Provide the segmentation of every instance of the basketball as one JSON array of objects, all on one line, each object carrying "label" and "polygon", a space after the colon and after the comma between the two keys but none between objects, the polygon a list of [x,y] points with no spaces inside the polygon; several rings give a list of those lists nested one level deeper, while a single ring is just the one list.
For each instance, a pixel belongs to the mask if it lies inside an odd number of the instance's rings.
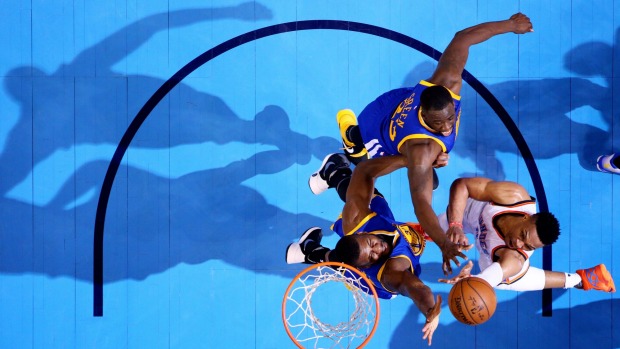
[{"label": "basketball", "polygon": [[482,279],[477,277],[468,277],[457,282],[453,286],[449,294],[449,307],[451,312],[456,319],[462,323],[469,325],[479,325],[489,320],[495,312],[497,301],[495,292],[493,288],[489,283]]}]

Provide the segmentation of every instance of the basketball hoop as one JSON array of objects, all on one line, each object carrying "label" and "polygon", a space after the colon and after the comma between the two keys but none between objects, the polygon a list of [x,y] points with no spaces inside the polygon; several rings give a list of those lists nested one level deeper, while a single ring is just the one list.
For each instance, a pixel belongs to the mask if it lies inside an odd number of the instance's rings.
[{"label": "basketball hoop", "polygon": [[361,271],[344,263],[332,262],[322,262],[308,267],[296,275],[288,286],[283,299],[282,308],[282,316],[284,325],[288,335],[299,348],[362,348],[368,343],[374,334],[379,320],[379,301],[373,284]]}]

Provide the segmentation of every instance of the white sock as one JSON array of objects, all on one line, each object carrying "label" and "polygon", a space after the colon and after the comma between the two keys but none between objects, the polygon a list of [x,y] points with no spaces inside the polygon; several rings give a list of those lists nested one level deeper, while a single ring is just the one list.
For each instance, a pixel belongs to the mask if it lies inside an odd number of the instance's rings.
[{"label": "white sock", "polygon": [[578,274],[574,273],[565,273],[565,278],[566,278],[564,287],[565,289],[572,288],[578,285],[582,281],[580,276]]}]

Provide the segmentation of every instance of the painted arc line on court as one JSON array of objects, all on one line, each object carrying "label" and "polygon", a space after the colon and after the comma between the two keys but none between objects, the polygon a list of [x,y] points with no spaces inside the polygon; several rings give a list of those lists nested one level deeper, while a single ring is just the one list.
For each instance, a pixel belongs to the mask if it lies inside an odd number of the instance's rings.
[{"label": "painted arc line on court", "polygon": [[[428,45],[406,35],[384,28],[363,23],[335,20],[306,20],[283,23],[265,27],[239,35],[220,44],[206,51],[185,65],[160,86],[139,111],[128,127],[116,148],[105,175],[97,205],[94,230],[93,255],[93,316],[98,317],[103,316],[103,242],[106,212],[108,203],[115,177],[125,153],[137,132],[143,123],[160,101],[179,83],[187,76],[206,63],[222,54],[242,45],[268,36],[302,30],[342,30],[363,33],[380,37],[399,43],[414,49],[436,60],[441,56],[440,52]],[[523,136],[510,116],[493,94],[468,71],[464,70],[462,77],[491,107],[506,127],[516,144],[525,162],[534,187],[539,206],[541,212],[548,212],[547,201],[541,177],[532,154]],[[543,290],[543,316],[550,316],[552,311],[551,290]],[[544,246],[543,251],[543,269],[550,270],[552,251],[551,246]]]}]

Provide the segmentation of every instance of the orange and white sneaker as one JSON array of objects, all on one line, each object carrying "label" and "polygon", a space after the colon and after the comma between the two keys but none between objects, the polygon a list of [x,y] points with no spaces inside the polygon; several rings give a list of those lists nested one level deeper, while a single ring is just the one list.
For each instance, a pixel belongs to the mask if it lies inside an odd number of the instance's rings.
[{"label": "orange and white sneaker", "polygon": [[582,286],[583,290],[587,291],[592,289],[607,292],[615,292],[615,285],[613,279],[611,275],[608,271],[604,264],[600,264],[590,268],[577,270],[576,273],[581,276],[582,282]]}]

